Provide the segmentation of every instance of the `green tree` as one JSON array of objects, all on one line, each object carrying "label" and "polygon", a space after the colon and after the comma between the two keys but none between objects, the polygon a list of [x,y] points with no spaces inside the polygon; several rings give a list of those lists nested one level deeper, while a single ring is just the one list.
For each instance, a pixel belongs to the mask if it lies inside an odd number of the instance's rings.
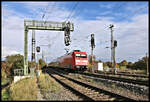
[{"label": "green tree", "polygon": [[150,58],[142,57],[144,58],[140,59],[132,65],[132,69],[136,69],[137,71],[137,69],[142,70],[147,70],[147,60]]},{"label": "green tree", "polygon": [[16,55],[6,56],[6,62],[9,62],[7,63],[12,64],[17,61],[23,60],[23,56],[19,54],[14,54]]},{"label": "green tree", "polygon": [[105,63],[103,63],[104,68],[107,67],[107,64]]},{"label": "green tree", "polygon": [[133,69],[137,69],[146,70],[147,66],[146,65],[146,60],[144,56],[143,58],[138,60],[138,61],[134,63],[132,67]]},{"label": "green tree", "polygon": [[106,65],[110,68],[112,68],[112,63],[108,61],[107,63],[106,61]]},{"label": "green tree", "polygon": [[6,56],[6,63],[7,61],[10,66],[11,66],[10,71],[11,75],[13,75],[14,71],[14,69],[23,69],[24,67],[24,65],[23,56],[19,54],[15,54],[17,55]]},{"label": "green tree", "polygon": [[39,64],[41,69],[42,68],[46,66],[46,62],[42,59],[39,59]]},{"label": "green tree", "polygon": [[6,74],[8,78],[11,74],[11,71],[10,71],[12,67],[12,64],[7,63],[9,62],[4,61],[1,63],[2,71],[4,71]]},{"label": "green tree", "polygon": [[116,68],[119,68],[119,64],[116,63]]},{"label": "green tree", "polygon": [[122,66],[127,66],[128,64],[129,63],[125,60],[124,59],[121,63]]},{"label": "green tree", "polygon": [[132,68],[133,64],[132,62],[128,62],[127,68]]},{"label": "green tree", "polygon": [[6,78],[6,74],[5,71],[1,71],[1,74],[2,80]]},{"label": "green tree", "polygon": [[35,68],[38,64],[36,62],[32,62],[28,61],[28,67],[31,68]]}]

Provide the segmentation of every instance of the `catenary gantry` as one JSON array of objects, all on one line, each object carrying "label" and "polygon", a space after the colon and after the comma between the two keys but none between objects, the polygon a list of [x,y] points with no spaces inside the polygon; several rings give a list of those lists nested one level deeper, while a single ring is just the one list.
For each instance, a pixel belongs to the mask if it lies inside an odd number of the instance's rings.
[{"label": "catenary gantry", "polygon": [[24,20],[24,75],[28,75],[28,30],[47,30],[60,31],[64,31],[65,39],[64,37],[65,44],[66,46],[70,45],[71,40],[70,39],[70,31],[73,31],[74,30],[74,26],[73,23],[69,22],[59,22],[45,21],[29,20]]}]

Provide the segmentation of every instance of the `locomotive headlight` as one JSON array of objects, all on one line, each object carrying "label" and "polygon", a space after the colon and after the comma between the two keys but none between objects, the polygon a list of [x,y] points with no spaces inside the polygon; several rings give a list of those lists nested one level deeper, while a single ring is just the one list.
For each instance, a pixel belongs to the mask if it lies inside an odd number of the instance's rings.
[{"label": "locomotive headlight", "polygon": [[80,62],[80,60],[76,60],[76,62]]},{"label": "locomotive headlight", "polygon": [[87,62],[87,60],[83,60],[83,62]]},{"label": "locomotive headlight", "polygon": [[80,66],[76,66],[76,68],[80,68]]}]

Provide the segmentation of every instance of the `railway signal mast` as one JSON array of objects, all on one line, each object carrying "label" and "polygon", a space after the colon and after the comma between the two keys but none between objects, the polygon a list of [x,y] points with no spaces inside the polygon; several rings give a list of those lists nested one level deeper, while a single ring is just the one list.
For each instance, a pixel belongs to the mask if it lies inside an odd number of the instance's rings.
[{"label": "railway signal mast", "polygon": [[93,68],[94,63],[93,54],[93,50],[95,47],[94,34],[91,34],[91,58],[92,68],[92,72],[94,72],[94,66]]},{"label": "railway signal mast", "polygon": [[111,31],[111,61],[113,69],[114,74],[118,73],[116,71],[116,67],[115,54],[115,49],[117,46],[117,41],[113,39],[113,32],[114,30],[113,29],[114,25],[110,24],[110,27],[109,27]]},{"label": "railway signal mast", "polygon": [[[40,47],[38,45],[36,48],[37,53],[41,52],[40,51]],[[38,71],[39,69],[39,56],[38,55],[40,54],[37,55],[38,59],[37,57],[38,63]]]}]

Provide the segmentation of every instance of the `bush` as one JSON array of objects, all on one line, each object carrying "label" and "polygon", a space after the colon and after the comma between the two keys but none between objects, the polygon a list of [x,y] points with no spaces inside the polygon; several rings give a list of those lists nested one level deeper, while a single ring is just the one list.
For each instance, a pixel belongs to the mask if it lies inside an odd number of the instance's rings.
[{"label": "bush", "polygon": [[5,89],[2,90],[2,96],[1,94],[2,101],[6,101],[11,100],[9,90],[9,88]]},{"label": "bush", "polygon": [[39,60],[40,69],[45,67],[46,66],[46,62],[42,59]]},{"label": "bush", "polygon": [[92,64],[90,63],[88,63],[88,70],[91,71],[92,71]]},{"label": "bush", "polygon": [[2,79],[4,79],[6,78],[6,74],[5,71],[1,71],[2,75],[1,73]]}]

